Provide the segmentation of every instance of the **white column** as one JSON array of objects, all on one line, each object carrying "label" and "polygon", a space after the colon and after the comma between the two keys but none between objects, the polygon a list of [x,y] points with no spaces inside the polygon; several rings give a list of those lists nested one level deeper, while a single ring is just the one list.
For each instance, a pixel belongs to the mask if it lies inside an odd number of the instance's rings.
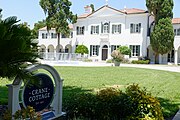
[{"label": "white column", "polygon": [[175,65],[178,65],[178,50],[175,50],[174,56],[175,58],[174,63],[175,61]]}]

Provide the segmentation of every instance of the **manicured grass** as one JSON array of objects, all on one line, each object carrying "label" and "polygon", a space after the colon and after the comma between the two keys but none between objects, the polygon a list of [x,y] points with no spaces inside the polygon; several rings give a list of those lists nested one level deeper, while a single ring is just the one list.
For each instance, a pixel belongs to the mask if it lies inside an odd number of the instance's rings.
[{"label": "manicured grass", "polygon": [[[140,85],[142,87],[146,87],[148,92],[149,91],[161,101],[161,105],[163,106],[163,110],[165,117],[168,117],[176,113],[180,104],[180,89],[179,85],[180,79],[180,73],[178,73],[162,71],[146,69],[135,68],[117,67],[54,67],[59,71],[60,75],[64,80],[63,84],[64,88],[63,99],[67,99],[66,98],[70,93],[77,92],[93,91],[104,87],[117,85],[121,86],[126,86],[126,85],[135,83]],[[1,104],[3,100],[7,100],[7,89],[8,88],[4,87],[6,83],[4,79],[2,83],[1,81],[0,90],[0,102]]]}]

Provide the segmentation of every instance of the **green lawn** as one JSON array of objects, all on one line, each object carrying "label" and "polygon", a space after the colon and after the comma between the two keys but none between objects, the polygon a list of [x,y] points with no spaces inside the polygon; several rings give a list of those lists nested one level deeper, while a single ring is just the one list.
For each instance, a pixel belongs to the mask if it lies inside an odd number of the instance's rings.
[{"label": "green lawn", "polygon": [[[64,80],[64,84],[63,82],[64,90],[63,88],[64,94],[63,99],[65,99],[67,95],[68,95],[73,92],[82,92],[94,90],[105,87],[110,86],[118,85],[127,86],[125,85],[136,83],[143,87],[147,88],[147,91],[149,91],[161,101],[161,105],[163,106],[163,110],[165,117],[168,117],[176,113],[178,109],[178,106],[180,106],[180,89],[179,85],[180,79],[180,73],[178,73],[162,71],[146,69],[135,68],[117,67],[55,67],[58,71],[60,74],[61,78],[65,79]],[[0,103],[7,103],[7,89],[4,84],[7,84],[7,80],[3,79],[0,86]]]}]

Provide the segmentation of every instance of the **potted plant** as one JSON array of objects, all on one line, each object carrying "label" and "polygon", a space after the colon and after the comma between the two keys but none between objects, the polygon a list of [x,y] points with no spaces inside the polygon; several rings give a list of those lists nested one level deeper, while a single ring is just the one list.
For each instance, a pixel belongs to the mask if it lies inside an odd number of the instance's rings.
[{"label": "potted plant", "polygon": [[119,50],[115,50],[111,53],[112,59],[113,57],[114,64],[115,66],[119,66],[121,61],[123,61],[124,57],[124,56]]}]

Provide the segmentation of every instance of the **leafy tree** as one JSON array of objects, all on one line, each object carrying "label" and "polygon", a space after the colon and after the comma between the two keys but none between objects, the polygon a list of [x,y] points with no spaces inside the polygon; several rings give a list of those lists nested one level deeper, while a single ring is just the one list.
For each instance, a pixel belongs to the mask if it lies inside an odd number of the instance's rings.
[{"label": "leafy tree", "polygon": [[75,51],[75,53],[85,54],[89,54],[87,53],[89,52],[87,47],[84,45],[78,45]]},{"label": "leafy tree", "polygon": [[68,0],[40,0],[40,5],[44,11],[47,16],[46,19],[47,30],[49,31],[51,28],[55,28],[56,30],[57,35],[58,39],[58,49],[59,51],[60,41],[60,34],[63,34],[69,36],[70,32],[69,26],[69,23],[75,23],[77,19],[77,15],[73,15],[73,14],[70,10],[70,6],[73,4]]},{"label": "leafy tree", "polygon": [[19,20],[18,22],[17,17],[9,17],[4,20],[0,21],[0,57],[1,55],[0,64],[0,77],[4,77],[11,78],[16,76],[19,75],[22,77],[26,76],[26,73],[22,70],[27,66],[27,62],[31,63],[35,63],[38,56],[37,53],[37,44],[32,41],[31,32],[26,26],[25,28],[22,24],[18,24]]},{"label": "leafy tree", "polygon": [[168,17],[172,18],[173,17],[173,13],[172,10],[174,5],[173,0],[146,0],[146,5],[149,11],[149,13],[151,13],[155,18],[155,23],[157,23],[159,19],[163,18]]},{"label": "leafy tree", "polygon": [[38,22],[34,24],[34,29],[33,27],[32,32],[33,38],[38,38],[38,33],[39,29],[45,27],[46,25],[46,21],[44,20],[40,21],[38,21]]},{"label": "leafy tree", "polygon": [[161,19],[160,19],[157,25],[155,25],[154,31],[151,33],[150,38],[150,43],[152,46],[152,48],[155,53],[155,62],[156,64],[158,60],[157,59],[157,58],[160,53],[162,55],[167,53],[172,50],[173,46],[174,39],[174,35],[172,23],[170,18],[163,18]]},{"label": "leafy tree", "polygon": [[[173,13],[172,10],[174,5],[173,0],[146,0],[146,5],[150,13],[154,16],[155,20],[155,30],[154,28],[153,32],[150,37],[150,41],[152,48],[155,53],[155,63],[158,63],[158,59],[157,59],[159,54],[165,54],[170,51],[172,50],[172,44],[167,44],[169,43],[173,43],[174,39],[174,33],[172,31],[173,27],[172,26],[171,20],[169,20],[173,17]],[[165,36],[163,32],[167,33],[166,34]],[[163,28],[162,30],[158,28]],[[166,30],[164,29],[167,28]],[[165,21],[166,20],[168,21]]]},{"label": "leafy tree", "polygon": [[126,46],[120,46],[119,48],[120,52],[124,55],[130,55],[131,53],[131,49],[130,49]]}]

